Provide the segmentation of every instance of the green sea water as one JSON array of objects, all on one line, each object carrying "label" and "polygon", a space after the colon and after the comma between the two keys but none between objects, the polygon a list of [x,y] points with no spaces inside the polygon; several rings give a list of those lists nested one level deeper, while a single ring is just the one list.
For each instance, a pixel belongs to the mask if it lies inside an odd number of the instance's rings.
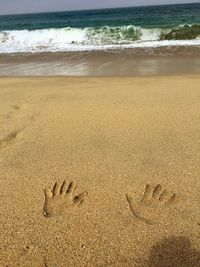
[{"label": "green sea water", "polygon": [[104,49],[123,48],[171,46],[200,46],[200,3],[195,4],[171,5],[110,9],[81,11],[62,12],[18,15],[0,16],[0,53],[39,52],[58,52],[91,50]]}]

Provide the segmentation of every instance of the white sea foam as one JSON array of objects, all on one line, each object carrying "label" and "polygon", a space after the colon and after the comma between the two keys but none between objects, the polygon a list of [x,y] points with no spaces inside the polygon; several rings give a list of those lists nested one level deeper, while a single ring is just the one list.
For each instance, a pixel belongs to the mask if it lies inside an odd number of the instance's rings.
[{"label": "white sea foam", "polygon": [[39,30],[34,30],[30,31],[26,30],[16,31],[18,30],[0,32],[0,53],[9,53],[32,52],[30,53],[39,52],[48,52],[71,51],[76,51],[99,50],[105,49],[128,48],[162,47],[167,46],[200,46],[200,39],[198,38],[191,40],[160,40],[161,34],[166,33],[170,30],[152,29],[143,29],[143,28],[130,25],[131,26],[113,27],[103,27],[99,29],[89,28],[80,29],[76,28],[49,29]]}]

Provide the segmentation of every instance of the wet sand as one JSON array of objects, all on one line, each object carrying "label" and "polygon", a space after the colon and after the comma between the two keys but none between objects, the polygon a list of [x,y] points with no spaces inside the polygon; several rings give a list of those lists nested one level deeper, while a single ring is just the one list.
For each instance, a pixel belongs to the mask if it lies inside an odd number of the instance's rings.
[{"label": "wet sand", "polygon": [[[0,78],[0,258],[0,266],[115,266],[157,266],[200,266],[200,133],[200,75],[183,76],[104,78],[41,77],[29,78]],[[77,188],[74,194],[75,184],[61,184],[65,180],[76,182]],[[49,188],[46,192],[45,201],[44,188]],[[60,184],[54,185],[58,180]],[[84,196],[78,194],[85,192]]]},{"label": "wet sand", "polygon": [[199,74],[200,64],[200,47],[170,47],[122,49],[99,51],[68,52],[40,53],[32,53],[0,54],[0,76],[65,76],[132,76],[167,75]]}]

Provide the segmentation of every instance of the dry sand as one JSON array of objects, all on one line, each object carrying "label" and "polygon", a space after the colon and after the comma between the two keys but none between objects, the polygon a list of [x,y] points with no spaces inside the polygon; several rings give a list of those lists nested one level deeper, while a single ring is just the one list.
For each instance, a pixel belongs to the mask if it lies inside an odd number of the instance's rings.
[{"label": "dry sand", "polygon": [[[150,266],[154,267],[173,266],[200,267],[200,76],[167,76],[163,77],[105,78],[0,78],[0,260],[0,266],[53,267],[70,266]],[[77,182],[77,193],[87,191],[89,195],[84,195],[84,202],[78,206],[74,205],[69,195],[47,199],[45,211],[49,209],[50,217],[44,217],[44,188],[53,186],[56,182],[65,180]],[[160,185],[177,194],[179,199],[161,194],[163,190],[148,187],[144,197],[149,199],[144,204],[141,200],[146,184]],[[50,197],[52,191],[47,191]],[[163,195],[164,203],[160,201]]]}]

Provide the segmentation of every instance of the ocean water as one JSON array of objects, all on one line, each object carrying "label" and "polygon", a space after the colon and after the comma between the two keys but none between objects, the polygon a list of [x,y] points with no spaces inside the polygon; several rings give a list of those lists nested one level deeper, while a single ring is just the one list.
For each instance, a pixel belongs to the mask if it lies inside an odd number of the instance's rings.
[{"label": "ocean water", "polygon": [[114,76],[184,74],[200,74],[200,3],[192,4],[126,8],[83,11],[63,12],[0,16],[0,76],[54,75],[79,76]]},{"label": "ocean water", "polygon": [[162,6],[140,7],[111,9],[82,11],[62,12],[18,15],[0,16],[0,54],[19,53],[61,52],[82,51],[107,50],[133,48],[149,48],[181,46],[200,47],[200,3],[195,4],[173,5]]}]

